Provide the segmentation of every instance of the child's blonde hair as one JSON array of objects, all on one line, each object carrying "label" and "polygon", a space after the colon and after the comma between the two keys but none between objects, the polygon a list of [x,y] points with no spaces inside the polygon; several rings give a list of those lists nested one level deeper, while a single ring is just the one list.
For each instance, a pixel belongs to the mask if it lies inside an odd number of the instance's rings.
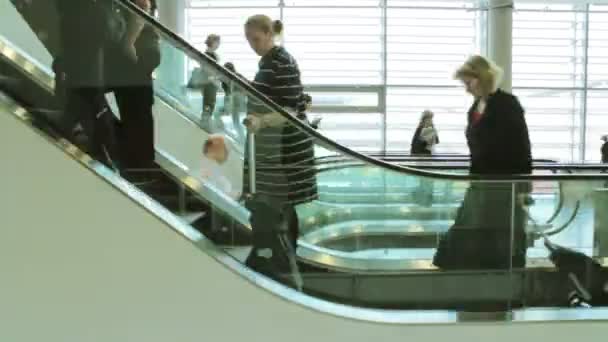
[{"label": "child's blonde hair", "polygon": [[205,156],[207,156],[211,149],[218,148],[224,149],[223,150],[225,154],[225,158],[227,159],[229,154],[229,150],[226,142],[223,136],[213,134],[215,135],[210,135],[203,145],[202,151]]}]

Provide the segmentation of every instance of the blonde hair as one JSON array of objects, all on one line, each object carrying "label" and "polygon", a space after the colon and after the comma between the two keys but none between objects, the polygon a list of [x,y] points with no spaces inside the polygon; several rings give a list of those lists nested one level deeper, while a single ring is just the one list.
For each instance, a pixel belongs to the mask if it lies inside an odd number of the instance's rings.
[{"label": "blonde hair", "polygon": [[503,70],[493,62],[479,55],[473,55],[464,64],[457,69],[454,75],[454,79],[462,80],[466,77],[469,77],[478,79],[480,88],[484,96],[488,95],[496,89],[502,80]]},{"label": "blonde hair", "polygon": [[264,33],[271,33],[274,37],[279,37],[282,35],[284,27],[281,20],[273,20],[269,17],[260,13],[259,15],[255,15],[248,18],[245,24],[245,28],[252,28],[260,31]]}]

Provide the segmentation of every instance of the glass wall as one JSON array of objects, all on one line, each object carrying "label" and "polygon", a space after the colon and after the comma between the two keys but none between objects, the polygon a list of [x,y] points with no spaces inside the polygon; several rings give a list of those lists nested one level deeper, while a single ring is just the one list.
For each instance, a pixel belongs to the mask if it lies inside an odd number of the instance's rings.
[{"label": "glass wall", "polygon": [[[321,128],[323,133],[343,144],[361,151],[407,151],[421,112],[425,109],[435,110],[441,141],[437,152],[467,153],[464,135],[465,113],[472,101],[452,78],[453,70],[469,55],[486,52],[487,8],[485,1],[469,0],[460,1],[368,0],[335,1],[297,0],[188,0],[186,23],[188,38],[204,51],[204,38],[211,33],[222,35],[222,45],[219,51],[222,62],[233,61],[240,73],[253,78],[258,60],[243,37],[243,23],[249,15],[262,13],[284,21],[286,28],[284,44],[297,59],[303,72],[303,80],[313,99],[312,116],[323,116]],[[566,161],[599,160],[600,135],[608,133],[608,113],[602,104],[608,83],[605,79],[608,74],[608,42],[604,37],[608,27],[608,13],[605,6],[588,4],[584,1],[517,1],[513,17],[513,79],[514,91],[526,109],[535,158],[551,158]]]}]

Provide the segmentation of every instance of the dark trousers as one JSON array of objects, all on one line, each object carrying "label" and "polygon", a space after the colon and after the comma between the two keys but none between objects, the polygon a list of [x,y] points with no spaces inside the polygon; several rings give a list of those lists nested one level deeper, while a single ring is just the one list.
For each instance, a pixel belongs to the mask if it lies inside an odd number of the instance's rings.
[{"label": "dark trousers", "polygon": [[203,102],[203,114],[208,116],[212,115],[212,114],[215,109],[218,89],[217,85],[213,83],[209,83],[204,85],[202,90]]},{"label": "dark trousers", "polygon": [[92,157],[108,165],[116,156],[116,151],[112,115],[107,106],[104,96],[104,47],[106,34],[105,21],[100,6],[107,5],[107,0],[103,1],[84,0],[78,1],[56,0],[59,17],[59,29],[62,43],[61,56],[61,62],[66,78],[61,84],[65,89],[59,92],[63,94],[64,100],[64,112],[61,122],[61,128],[69,140],[76,142],[78,137],[74,135],[74,128],[79,124],[82,128],[85,139],[80,142]]},{"label": "dark trousers", "polygon": [[[113,121],[113,115],[106,102],[103,89],[95,88],[74,88],[68,87],[65,91],[65,104],[63,121],[62,126],[68,139],[83,145],[82,146],[91,157],[109,166],[115,166],[117,159],[117,151],[116,140]],[[79,141],[74,129],[79,123],[82,128],[84,141]]]},{"label": "dark trousers", "polygon": [[296,259],[296,245],[298,230],[298,223],[295,209],[290,205],[286,205],[279,200],[271,197],[255,195],[246,201],[246,206],[251,212],[250,220],[253,231],[253,248],[246,261],[247,266],[278,281],[286,283],[297,288],[301,287],[301,279]]},{"label": "dark trousers", "polygon": [[118,135],[121,160],[124,167],[132,169],[139,168],[153,168],[155,156],[154,139],[154,120],[152,110],[152,88],[147,86],[135,86],[131,87],[120,87],[113,90],[120,113],[119,133]]}]

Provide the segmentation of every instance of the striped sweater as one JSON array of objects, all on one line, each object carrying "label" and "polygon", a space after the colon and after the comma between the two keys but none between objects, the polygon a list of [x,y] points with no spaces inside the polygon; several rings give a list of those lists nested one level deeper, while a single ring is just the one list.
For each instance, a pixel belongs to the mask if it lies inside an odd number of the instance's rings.
[{"label": "striped sweater", "polygon": [[[266,127],[259,130],[255,137],[256,169],[256,189],[258,193],[275,197],[286,203],[294,205],[311,201],[317,197],[313,141],[307,134],[289,123],[284,123],[273,127]],[[257,89],[276,103],[292,113],[303,113],[305,108],[305,100],[298,65],[294,58],[282,47],[275,47],[260,60],[259,69],[252,84]],[[250,99],[248,112],[258,114],[271,113],[270,109],[255,99]],[[244,183],[245,187],[245,192],[249,192],[248,164],[246,159]]]}]

